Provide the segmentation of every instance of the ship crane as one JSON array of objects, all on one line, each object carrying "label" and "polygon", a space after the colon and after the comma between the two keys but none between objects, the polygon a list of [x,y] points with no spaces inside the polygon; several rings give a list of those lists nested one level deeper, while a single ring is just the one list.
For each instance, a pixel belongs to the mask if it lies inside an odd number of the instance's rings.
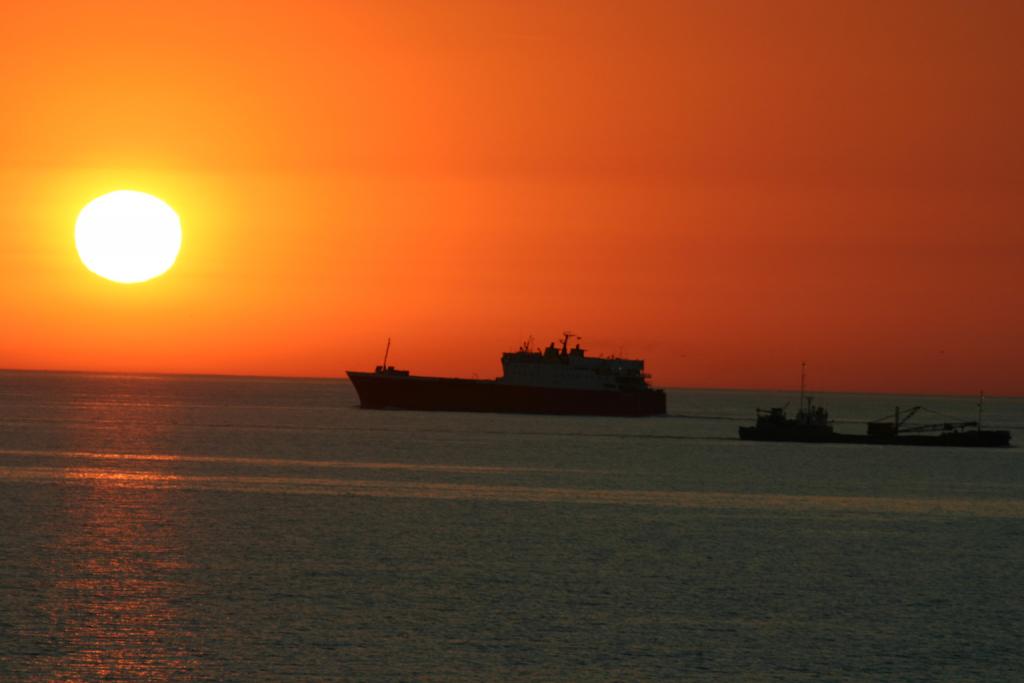
[{"label": "ship crane", "polygon": [[906,411],[906,412],[901,419],[900,407],[895,408],[894,423],[895,427],[895,431],[899,432],[906,422],[908,422],[921,408],[921,406],[915,406]]},{"label": "ship crane", "polygon": [[905,428],[900,430],[901,433],[926,432],[931,431],[951,431],[959,429],[965,429],[971,427],[978,427],[977,421],[964,421],[962,422],[950,422],[920,425],[916,425],[912,427]]},{"label": "ship crane", "polygon": [[[919,406],[915,406],[901,413],[900,407],[895,408],[894,415],[891,421],[886,418],[880,418],[869,423],[869,433],[879,434],[884,432],[894,436],[899,434],[928,432],[933,431],[949,431],[980,426],[978,421],[948,421],[939,423],[905,426],[908,421],[921,410],[935,413]],[[934,413],[942,417],[948,417],[940,414]]]}]

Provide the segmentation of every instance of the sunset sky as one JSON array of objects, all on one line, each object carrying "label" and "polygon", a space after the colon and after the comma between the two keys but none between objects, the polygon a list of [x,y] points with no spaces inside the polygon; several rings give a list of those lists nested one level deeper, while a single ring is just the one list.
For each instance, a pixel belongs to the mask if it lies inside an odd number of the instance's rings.
[{"label": "sunset sky", "polygon": [[[1024,2],[921,1],[493,2],[140,2],[15,0],[0,7],[0,368],[330,376],[377,365],[390,336],[394,363],[419,374],[492,377],[500,373],[499,356],[532,336],[542,344],[571,329],[591,352],[645,358],[657,386],[792,388],[804,359],[817,389],[936,393],[1024,394],[1024,39]],[[90,199],[119,188],[149,192],[171,204],[182,220],[183,244],[176,266],[158,279],[130,286],[106,281],[85,269],[74,250],[74,219]]]}]

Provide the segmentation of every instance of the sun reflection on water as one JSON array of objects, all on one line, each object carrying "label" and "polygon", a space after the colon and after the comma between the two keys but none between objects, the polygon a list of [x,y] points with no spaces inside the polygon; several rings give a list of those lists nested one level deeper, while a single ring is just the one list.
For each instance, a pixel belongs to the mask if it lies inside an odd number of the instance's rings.
[{"label": "sun reflection on water", "polygon": [[91,469],[68,469],[64,471],[64,479],[69,480],[96,481],[110,485],[140,483],[154,486],[163,483],[167,484],[181,480],[181,476],[162,472],[143,472],[135,471],[131,472],[103,470],[90,468]]},{"label": "sun reflection on water", "polygon": [[166,492],[157,487],[137,489],[120,486],[127,481],[154,482],[167,477],[150,473],[96,472],[86,473],[70,471],[66,477],[90,485],[75,487],[82,493],[65,507],[67,533],[59,539],[59,546],[53,549],[55,561],[60,565],[50,601],[50,618],[54,636],[62,642],[63,655],[53,661],[53,679],[174,680],[197,667],[196,653],[191,651],[180,605],[188,590],[183,577],[189,567],[179,530],[165,512]]},{"label": "sun reflection on water", "polygon": [[[122,469],[65,467],[59,476],[71,486],[63,490],[74,492],[61,504],[62,519],[49,551],[52,581],[45,602],[50,641],[55,646],[44,665],[44,680],[172,681],[195,678],[201,653],[195,647],[197,637],[184,610],[195,590],[191,585],[192,570],[182,518],[187,512],[186,499],[173,498],[169,489],[179,476],[159,471],[126,471]],[[118,410],[117,404],[93,408],[91,418],[104,419]],[[145,442],[147,435],[137,432],[130,435],[132,443]],[[168,420],[156,420],[154,430],[165,429]]]}]

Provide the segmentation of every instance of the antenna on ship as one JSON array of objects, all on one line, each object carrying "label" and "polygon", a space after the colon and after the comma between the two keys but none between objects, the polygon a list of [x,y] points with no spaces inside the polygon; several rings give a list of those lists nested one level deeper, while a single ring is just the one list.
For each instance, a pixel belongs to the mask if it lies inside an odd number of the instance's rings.
[{"label": "antenna on ship", "polygon": [[579,336],[567,331],[563,332],[562,347],[561,353],[564,357],[568,352],[568,344],[571,338]]},{"label": "antenna on ship", "polygon": [[390,347],[391,342],[391,338],[389,336],[387,340],[386,350],[384,355],[384,359],[382,367],[386,372],[387,368],[387,363]]}]

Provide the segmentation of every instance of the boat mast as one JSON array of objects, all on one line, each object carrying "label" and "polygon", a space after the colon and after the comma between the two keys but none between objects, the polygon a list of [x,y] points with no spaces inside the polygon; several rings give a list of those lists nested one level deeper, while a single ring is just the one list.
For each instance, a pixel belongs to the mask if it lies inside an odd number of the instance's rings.
[{"label": "boat mast", "polygon": [[805,395],[805,372],[806,362],[802,361],[801,364],[800,394],[800,409],[804,411]]},{"label": "boat mast", "polygon": [[568,351],[568,344],[572,338],[577,336],[570,332],[567,331],[563,333],[561,355],[567,355]]},{"label": "boat mast", "polygon": [[979,392],[979,400],[977,405],[978,409],[977,431],[982,431],[982,421],[984,398],[984,394],[983,390]]},{"label": "boat mast", "polygon": [[386,349],[382,366],[385,371],[387,370],[387,361],[389,353],[391,341],[390,336],[387,341]]}]

